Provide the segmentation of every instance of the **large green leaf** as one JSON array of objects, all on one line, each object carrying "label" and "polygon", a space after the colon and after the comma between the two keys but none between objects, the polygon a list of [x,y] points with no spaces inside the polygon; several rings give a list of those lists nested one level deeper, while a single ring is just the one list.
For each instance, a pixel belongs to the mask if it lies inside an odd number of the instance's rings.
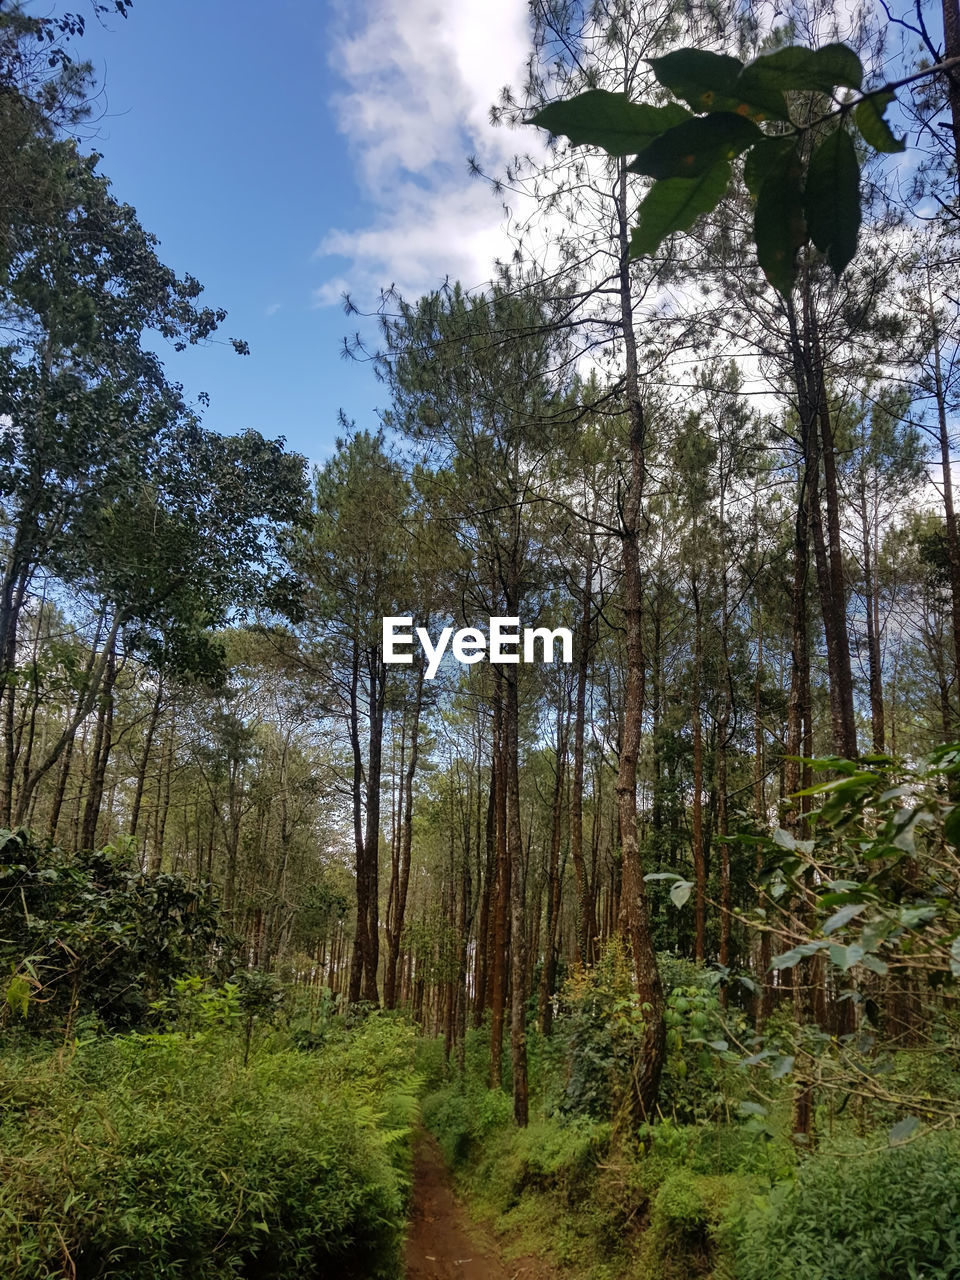
[{"label": "large green leaf", "polygon": [[639,225],[633,230],[630,246],[630,256],[634,258],[654,253],[663,241],[672,233],[688,229],[699,215],[714,209],[728,187],[731,176],[730,162],[722,161],[696,178],[674,178],[657,181],[641,205]]},{"label": "large green leaf", "polygon": [[730,160],[763,137],[757,126],[744,117],[728,112],[715,112],[702,117],[691,118],[655,138],[627,169],[660,179],[697,176],[724,160]]},{"label": "large green leaf", "polygon": [[861,217],[859,185],[859,165],[851,136],[841,127],[826,137],[814,151],[808,170],[804,206],[810,237],[818,249],[825,253],[836,275],[840,275],[855,253]]},{"label": "large green leaf", "polygon": [[625,94],[596,89],[584,92],[568,100],[552,103],[543,108],[528,122],[544,128],[554,135],[567,137],[573,145],[590,145],[599,147],[614,155],[626,155],[641,151],[663,132],[689,119],[689,112],[677,103],[661,106],[633,103]]},{"label": "large green leaf", "polygon": [[699,112],[704,112],[716,109],[725,110],[732,99],[732,87],[744,64],[734,57],[696,49],[681,49],[649,61],[658,82]]},{"label": "large green leaf", "polygon": [[683,906],[689,898],[694,886],[692,882],[678,880],[672,887],[670,891],[670,897],[675,906],[679,908]]},{"label": "large green leaf", "polygon": [[749,192],[754,198],[758,197],[760,189],[771,168],[782,162],[795,145],[795,137],[791,135],[786,137],[765,137],[751,147],[744,163],[744,180]]},{"label": "large green leaf", "polygon": [[833,944],[829,946],[828,952],[831,963],[845,972],[863,959],[864,955],[863,948],[858,944],[851,944],[847,946]]},{"label": "large green leaf", "polygon": [[867,909],[868,903],[857,903],[843,906],[830,917],[823,925],[822,932],[827,935],[844,926],[857,916]]},{"label": "large green leaf", "polygon": [[[730,91],[746,100],[767,104],[771,115],[787,118],[783,97],[783,91],[816,91],[830,94],[837,85],[859,90],[863,76],[863,68],[857,55],[844,44],[831,44],[818,49],[790,46],[760,57],[745,67]],[[776,111],[777,98],[782,109]]]},{"label": "large green leaf", "polygon": [[896,138],[884,117],[886,109],[895,99],[895,94],[888,92],[879,92],[869,96],[856,106],[854,116],[858,129],[866,141],[877,151],[888,153],[901,152],[905,150],[905,140]]},{"label": "large green leaf", "polygon": [[801,163],[797,149],[794,145],[770,167],[760,188],[754,218],[754,227],[758,261],[768,281],[785,296],[791,291],[796,273],[796,251],[807,241],[807,231],[802,210]]}]

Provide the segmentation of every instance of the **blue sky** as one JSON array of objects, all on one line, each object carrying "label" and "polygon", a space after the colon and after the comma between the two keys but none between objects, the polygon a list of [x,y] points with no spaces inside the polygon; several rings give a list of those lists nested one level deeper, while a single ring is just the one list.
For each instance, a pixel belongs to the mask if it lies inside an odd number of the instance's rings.
[{"label": "blue sky", "polygon": [[[448,273],[475,287],[488,277],[493,256],[502,247],[501,210],[493,196],[466,173],[466,155],[478,150],[495,169],[517,147],[516,138],[490,128],[485,115],[501,84],[518,80],[526,46],[524,0],[368,0],[352,5],[325,0],[136,0],[128,18],[90,23],[77,51],[93,62],[101,90],[94,121],[85,128],[86,144],[104,153],[101,169],[161,242],[161,257],[177,271],[195,274],[205,286],[204,301],[228,309],[222,342],[168,357],[167,368],[193,398],[203,390],[212,396],[205,423],[224,433],[254,427],[320,462],[336,438],[340,408],[361,427],[374,427],[387,395],[368,369],[340,358],[342,339],[358,322],[345,316],[338,299],[346,287],[362,307],[374,308],[380,287],[395,283],[411,296],[438,285]],[[252,355],[237,358],[225,339],[245,337]]]}]

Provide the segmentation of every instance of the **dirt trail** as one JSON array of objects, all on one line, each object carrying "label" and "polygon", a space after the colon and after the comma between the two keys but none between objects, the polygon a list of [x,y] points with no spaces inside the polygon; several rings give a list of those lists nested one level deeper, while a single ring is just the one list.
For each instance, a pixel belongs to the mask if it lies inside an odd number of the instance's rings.
[{"label": "dirt trail", "polygon": [[505,1263],[494,1240],[484,1228],[472,1220],[451,1189],[450,1176],[439,1147],[433,1136],[422,1130],[415,1143],[414,1194],[409,1235],[406,1248],[406,1280],[549,1280],[551,1273],[536,1260],[528,1258]]}]

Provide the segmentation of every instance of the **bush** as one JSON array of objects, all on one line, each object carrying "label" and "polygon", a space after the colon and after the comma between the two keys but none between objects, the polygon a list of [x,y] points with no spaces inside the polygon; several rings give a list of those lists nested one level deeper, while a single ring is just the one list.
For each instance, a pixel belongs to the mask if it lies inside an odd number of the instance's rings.
[{"label": "bush", "polygon": [[839,1157],[824,1155],[811,1156],[795,1180],[777,1185],[767,1202],[728,1226],[734,1242],[737,1280],[874,1280],[955,1280],[960,1271],[960,1137],[953,1133],[923,1137],[906,1146]]},{"label": "bush", "polygon": [[111,1028],[126,1029],[146,1024],[151,1003],[165,997],[175,979],[207,966],[215,954],[224,973],[231,946],[220,930],[217,907],[179,876],[167,874],[142,875],[131,843],[72,855],[34,842],[26,832],[0,832],[0,972],[6,970],[6,1017],[24,1018],[27,1029],[47,1034],[52,1027],[74,1027],[77,1016],[94,1016]]},{"label": "bush", "polygon": [[410,1032],[375,1018],[327,1056],[280,1048],[256,1050],[244,1070],[235,1033],[209,1031],[197,1034],[130,1035],[81,1045],[69,1063],[22,1052],[0,1064],[0,1216],[5,1224],[0,1243],[0,1274],[13,1280],[122,1278],[126,1280],[222,1280],[229,1277],[287,1280],[303,1277],[395,1277],[399,1272],[409,1162],[406,1139],[416,1112]]},{"label": "bush", "polygon": [[688,1280],[692,1276],[720,1274],[716,1269],[726,1264],[728,1252],[724,1229],[726,1216],[732,1204],[740,1205],[752,1189],[749,1180],[733,1175],[697,1175],[685,1167],[673,1171],[663,1180],[652,1201],[648,1225],[642,1236],[638,1258],[638,1276],[667,1280]]},{"label": "bush", "polygon": [[560,1105],[560,1111],[602,1119],[614,1119],[632,1100],[632,1085],[645,1030],[644,1017],[634,986],[632,968],[623,943],[618,937],[607,943],[599,960],[592,969],[575,971],[564,987],[556,1034],[566,1053],[568,1068],[565,1092]]},{"label": "bush", "polygon": [[461,1165],[473,1154],[475,1145],[481,1142],[488,1134],[505,1125],[512,1125],[513,1107],[511,1096],[499,1090],[489,1090],[482,1086],[470,1086],[465,1089],[456,1083],[424,1097],[422,1106],[423,1122],[438,1139],[447,1162],[454,1167]]},{"label": "bush", "polygon": [[598,1161],[607,1153],[611,1135],[610,1123],[596,1123],[581,1117],[565,1124],[545,1119],[532,1122],[526,1129],[518,1131],[512,1144],[511,1156],[503,1172],[504,1183],[510,1186],[512,1196],[518,1196],[524,1190],[556,1192],[568,1208],[576,1208],[590,1195]]}]

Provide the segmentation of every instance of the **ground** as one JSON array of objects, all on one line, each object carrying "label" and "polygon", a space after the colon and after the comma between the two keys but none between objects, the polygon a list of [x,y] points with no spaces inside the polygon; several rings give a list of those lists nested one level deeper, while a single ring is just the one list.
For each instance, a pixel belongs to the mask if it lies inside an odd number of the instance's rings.
[{"label": "ground", "polygon": [[409,1235],[406,1250],[406,1280],[553,1280],[554,1273],[542,1262],[534,1258],[505,1259],[492,1233],[474,1220],[453,1192],[449,1173],[438,1145],[431,1135],[421,1130],[415,1145],[414,1192]]}]

